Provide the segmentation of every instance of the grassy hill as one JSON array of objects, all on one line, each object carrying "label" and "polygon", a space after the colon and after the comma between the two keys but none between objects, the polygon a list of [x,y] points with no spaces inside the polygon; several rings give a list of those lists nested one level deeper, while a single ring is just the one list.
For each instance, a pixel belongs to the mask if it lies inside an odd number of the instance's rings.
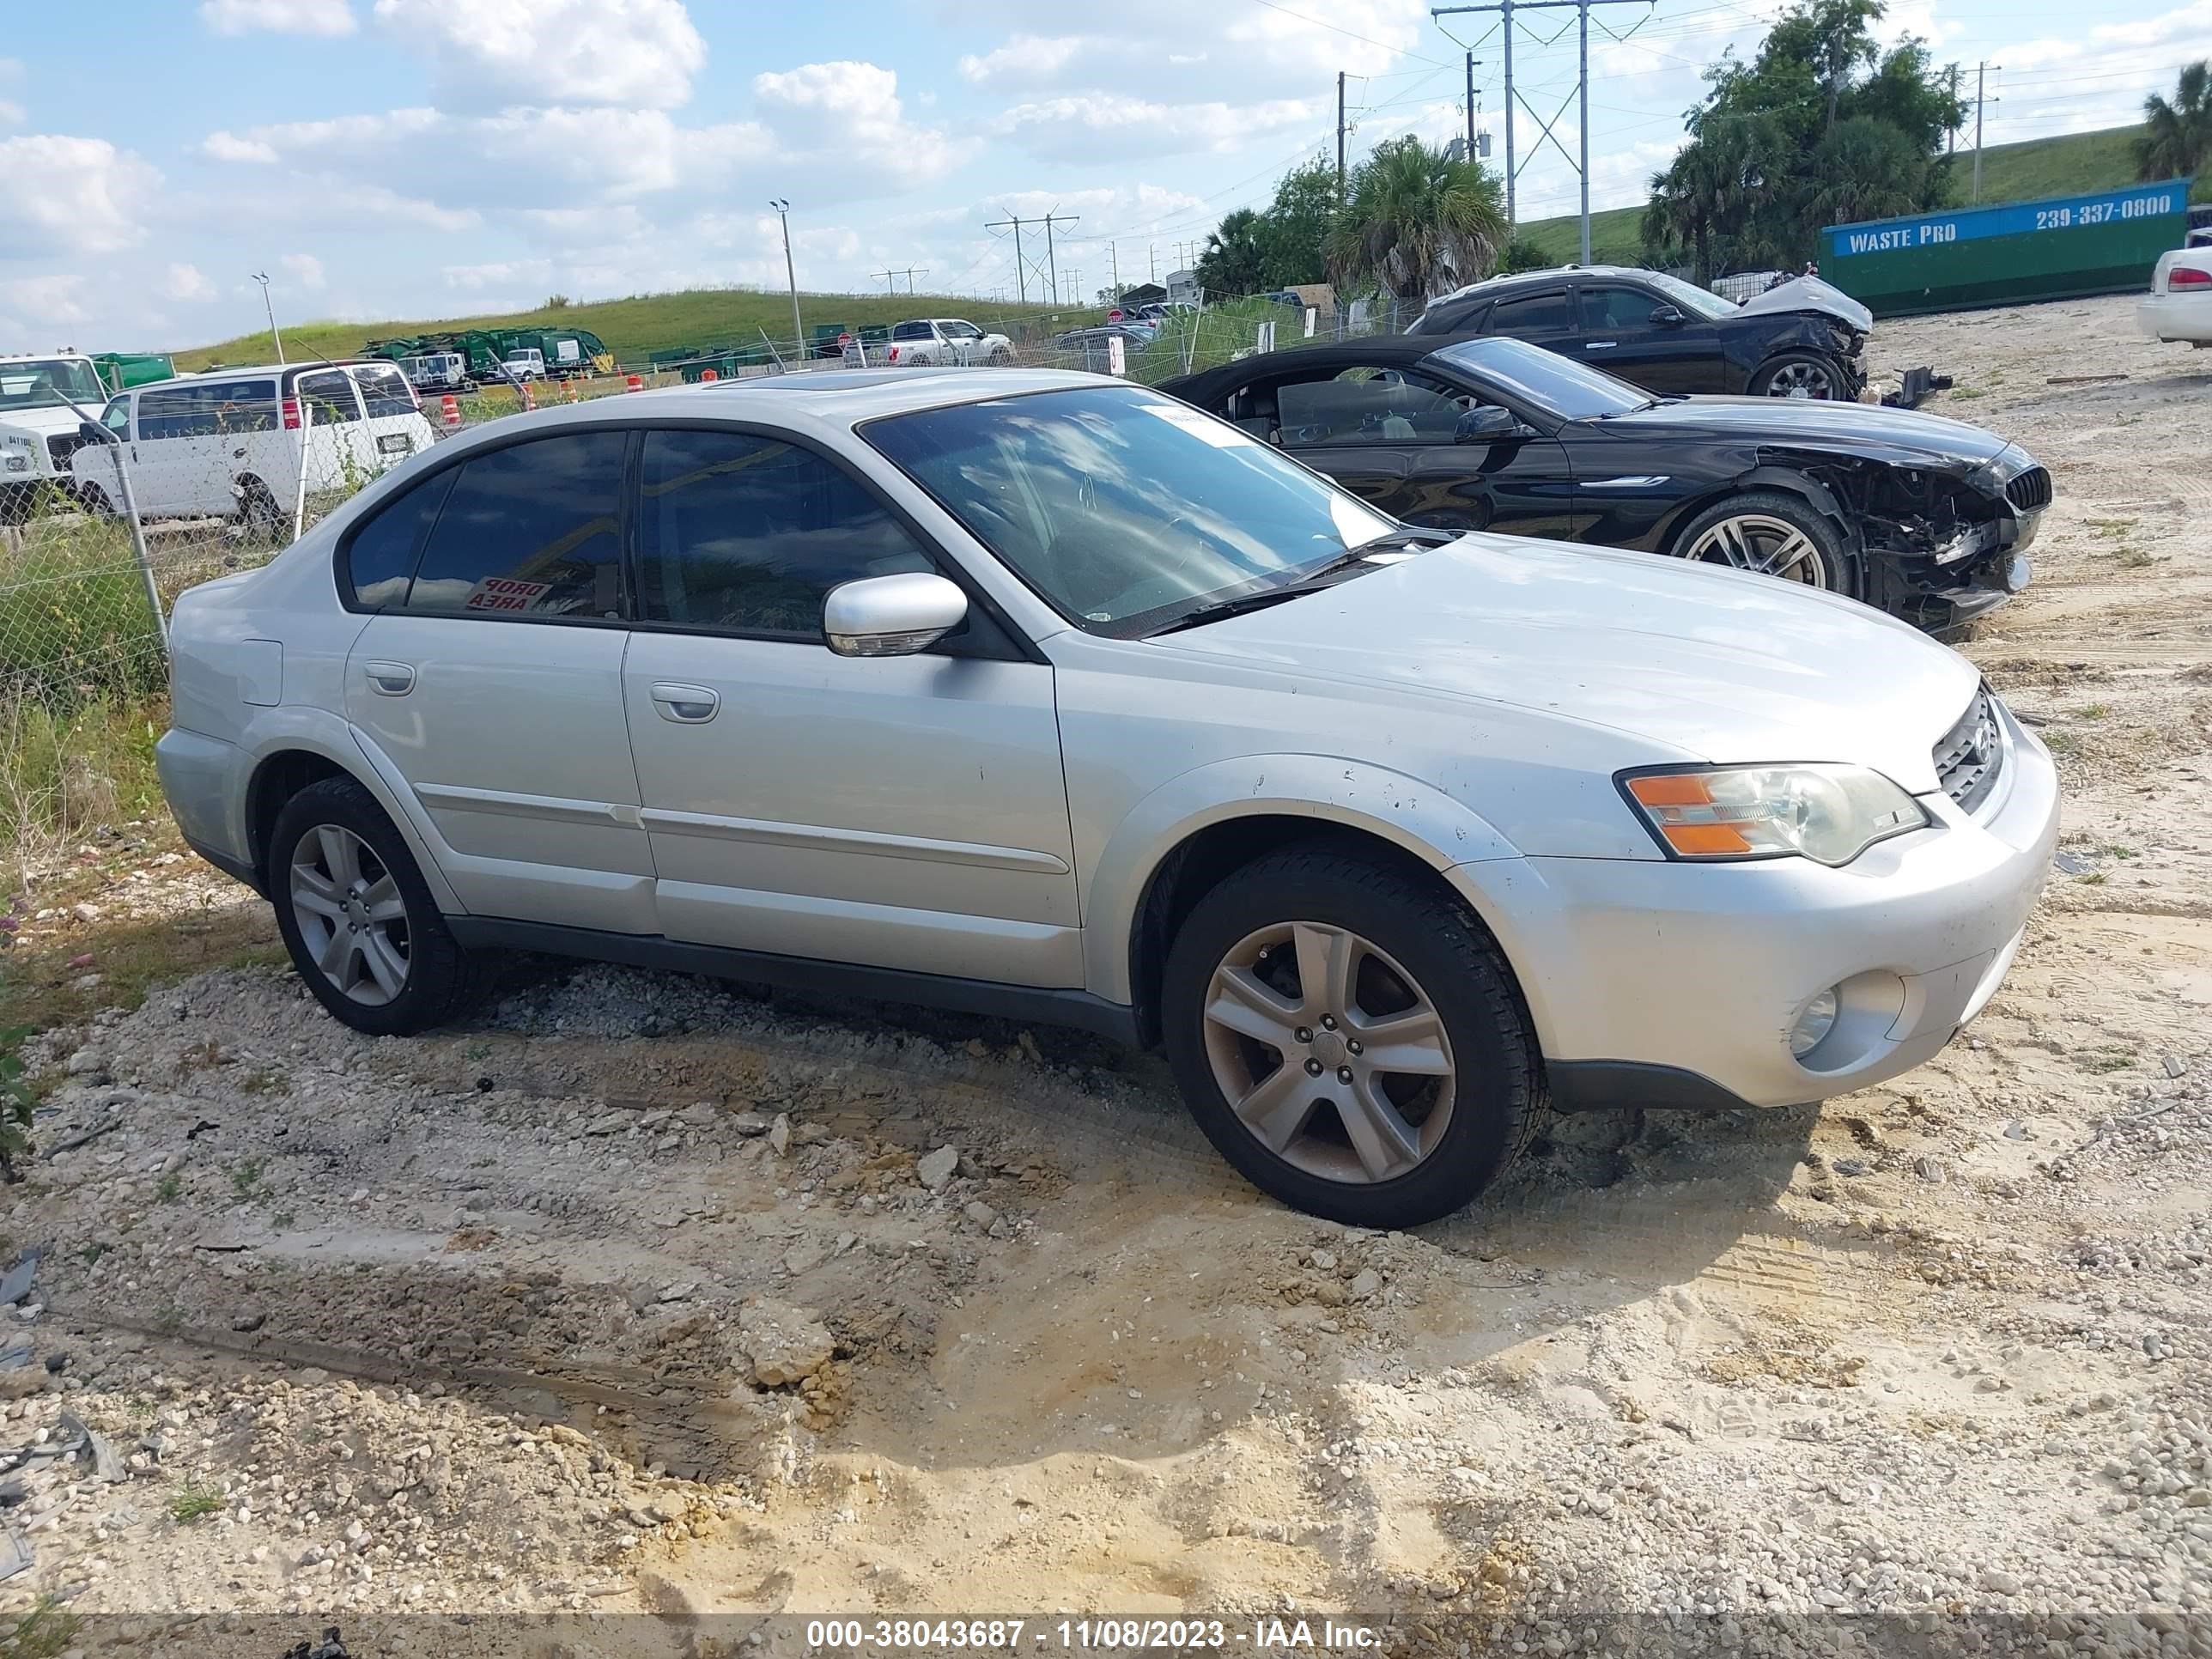
[{"label": "grassy hill", "polygon": [[[680,291],[486,316],[361,323],[328,322],[280,323],[289,358],[356,356],[368,339],[472,327],[571,326],[595,332],[623,364],[641,362],[653,351],[687,346],[720,346],[758,340],[763,328],[780,341],[788,340],[792,317],[788,295],[739,289]],[[817,324],[837,323],[857,327],[921,316],[963,316],[981,325],[1058,317],[1066,327],[1097,319],[1095,309],[1011,305],[942,295],[843,295],[801,293],[802,319],[810,332]],[[179,371],[197,370],[216,363],[265,363],[272,354],[268,333],[259,330],[244,337],[173,353]]]},{"label": "grassy hill", "polygon": [[[1982,205],[2109,190],[2135,181],[2136,171],[2130,144],[2142,129],[2130,126],[1990,146],[1983,151]],[[1591,214],[1592,258],[1600,263],[1639,264],[1642,258],[1640,225],[1644,208],[1639,205]],[[1518,234],[1562,263],[1579,258],[1578,220],[1571,216],[1528,222]],[[1969,195],[1972,168],[1970,151],[1959,152],[1952,171],[1954,200],[1963,206]],[[2212,199],[2212,176],[2198,182],[2196,199]]]}]

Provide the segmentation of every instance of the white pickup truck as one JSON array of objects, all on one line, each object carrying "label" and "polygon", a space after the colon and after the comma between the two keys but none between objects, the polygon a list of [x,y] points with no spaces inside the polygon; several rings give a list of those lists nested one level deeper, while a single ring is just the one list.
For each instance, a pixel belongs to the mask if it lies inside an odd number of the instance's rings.
[{"label": "white pickup truck", "polygon": [[901,367],[988,364],[1003,365],[1012,362],[1012,341],[1003,334],[985,332],[973,324],[961,319],[933,319],[902,321],[893,326],[889,344],[884,349],[884,362]]},{"label": "white pickup truck", "polygon": [[74,493],[70,457],[82,441],[78,431],[85,417],[98,419],[109,397],[90,358],[69,349],[49,354],[0,355],[0,524],[21,523],[52,495]]}]

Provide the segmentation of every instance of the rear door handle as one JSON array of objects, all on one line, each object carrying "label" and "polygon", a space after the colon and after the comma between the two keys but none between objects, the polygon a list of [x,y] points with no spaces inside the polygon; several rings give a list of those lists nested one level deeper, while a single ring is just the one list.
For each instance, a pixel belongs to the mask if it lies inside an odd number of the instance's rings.
[{"label": "rear door handle", "polygon": [[675,723],[700,724],[711,720],[718,711],[720,694],[710,688],[680,683],[656,683],[650,687],[650,696],[660,717]]},{"label": "rear door handle", "polygon": [[380,696],[398,696],[407,695],[413,689],[416,680],[416,670],[410,665],[392,661],[371,660],[364,663],[364,671],[373,688]]}]

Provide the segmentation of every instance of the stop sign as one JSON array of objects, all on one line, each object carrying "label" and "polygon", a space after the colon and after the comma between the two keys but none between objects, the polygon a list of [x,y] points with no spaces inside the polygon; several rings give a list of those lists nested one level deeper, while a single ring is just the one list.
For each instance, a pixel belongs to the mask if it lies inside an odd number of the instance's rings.
[{"label": "stop sign", "polygon": [[1123,313],[1121,308],[1117,307],[1109,310],[1107,314],[1107,320],[1111,323],[1117,323],[1123,320]]},{"label": "stop sign", "polygon": [[841,332],[837,338],[837,343],[842,348],[850,347],[854,343],[854,337],[848,332]]}]

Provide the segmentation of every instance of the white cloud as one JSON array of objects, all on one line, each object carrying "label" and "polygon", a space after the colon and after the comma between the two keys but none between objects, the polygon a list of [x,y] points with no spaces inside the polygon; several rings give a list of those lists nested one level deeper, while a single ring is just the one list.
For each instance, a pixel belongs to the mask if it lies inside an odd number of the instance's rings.
[{"label": "white cloud", "polygon": [[442,266],[440,272],[447,288],[473,293],[495,288],[543,286],[551,280],[553,268],[550,260],[540,258],[526,260],[489,262],[462,265]]},{"label": "white cloud", "polygon": [[706,46],[678,0],[375,0],[375,20],[407,46],[428,49],[441,106],[463,108],[510,102],[538,105],[597,104],[659,108],[679,106],[690,98],[692,78],[705,64]]},{"label": "white cloud", "polygon": [[210,159],[222,161],[271,164],[278,161],[276,151],[268,143],[240,138],[226,131],[218,130],[203,141],[200,149]]},{"label": "white cloud", "polygon": [[31,324],[50,326],[63,326],[83,321],[88,314],[82,302],[86,280],[76,274],[49,274],[12,279],[0,294],[9,311]]},{"label": "white cloud", "polygon": [[23,106],[7,100],[0,99],[0,126],[22,125],[27,118]]},{"label": "white cloud", "polygon": [[283,255],[280,261],[282,267],[290,273],[301,287],[311,291],[319,290],[326,287],[326,278],[322,262],[313,255],[295,252]]},{"label": "white cloud", "polygon": [[215,33],[229,35],[263,31],[327,37],[344,36],[355,32],[358,25],[348,0],[204,0],[199,9],[202,20]]},{"label": "white cloud", "polygon": [[1289,127],[1309,125],[1322,114],[1319,102],[1291,99],[1239,106],[1217,101],[1170,106],[1123,94],[1088,93],[1064,95],[1016,106],[1000,117],[994,128],[1041,159],[1070,163],[1096,161],[1107,155],[1121,158],[1182,154],[1195,148],[1226,152]]},{"label": "white cloud", "polygon": [[35,257],[45,252],[109,253],[133,246],[144,238],[142,216],[161,181],[161,173],[140,158],[103,140],[54,135],[27,135],[0,141],[0,222],[9,226],[9,235],[0,246],[0,258]]},{"label": "white cloud", "polygon": [[833,155],[850,165],[881,170],[894,182],[912,183],[941,177],[962,157],[963,147],[938,129],[913,124],[905,119],[895,72],[867,62],[843,61],[802,65],[789,71],[762,73],[753,82],[764,121],[774,131],[781,149],[794,156]]},{"label": "white cloud", "polygon": [[1031,88],[1056,83],[1073,70],[1079,71],[1085,57],[1104,52],[1115,52],[1121,44],[1109,37],[1075,35],[1048,37],[1017,33],[1001,46],[984,55],[964,54],[958,61],[958,71],[965,81],[981,87],[1000,82]]},{"label": "white cloud", "polygon": [[199,302],[215,300],[218,295],[216,288],[193,264],[172,262],[167,267],[165,290],[169,298],[181,301]]}]

